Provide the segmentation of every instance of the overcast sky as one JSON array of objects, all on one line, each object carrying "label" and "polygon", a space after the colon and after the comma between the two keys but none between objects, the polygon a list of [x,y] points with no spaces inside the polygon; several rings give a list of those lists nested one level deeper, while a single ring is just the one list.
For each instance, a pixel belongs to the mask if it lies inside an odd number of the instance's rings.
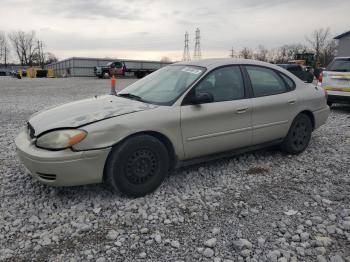
[{"label": "overcast sky", "polygon": [[43,40],[46,45],[46,50],[53,52],[61,59],[73,56],[104,57],[139,59],[159,59],[166,56],[174,60],[181,60],[183,51],[184,32],[189,31],[191,57],[193,56],[195,31],[197,27],[201,29],[201,48],[203,57],[227,57],[231,48],[238,50],[245,46],[255,49],[260,43],[268,48],[290,43],[305,43],[305,37],[318,27],[329,27],[333,36],[350,30],[350,0],[195,0],[70,0],[37,0],[33,1],[19,0],[0,0],[0,31],[8,33],[14,30],[35,30],[39,39]]}]

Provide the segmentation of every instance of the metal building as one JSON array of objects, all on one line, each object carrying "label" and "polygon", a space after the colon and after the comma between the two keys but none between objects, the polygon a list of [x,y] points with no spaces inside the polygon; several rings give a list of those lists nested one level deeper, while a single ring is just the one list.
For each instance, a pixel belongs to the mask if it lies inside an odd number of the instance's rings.
[{"label": "metal building", "polygon": [[109,62],[118,61],[123,61],[133,76],[139,71],[142,72],[152,72],[158,69],[172,63],[170,62],[155,61],[141,60],[119,59],[107,58],[104,59],[98,58],[71,57],[58,62],[50,64],[45,66],[44,69],[53,69],[55,77],[88,77],[95,76],[94,72],[94,68],[97,67],[106,66]]},{"label": "metal building", "polygon": [[99,66],[106,66],[106,64],[114,60],[114,59],[87,58],[79,57],[71,57],[55,63],[50,64],[45,66],[45,70],[50,68],[54,69],[55,75],[57,77],[61,77],[70,76],[77,77],[94,76],[94,67]]},{"label": "metal building", "polygon": [[350,56],[350,31],[348,31],[333,38],[336,40],[338,40],[337,52],[336,55],[337,57],[341,57]]}]

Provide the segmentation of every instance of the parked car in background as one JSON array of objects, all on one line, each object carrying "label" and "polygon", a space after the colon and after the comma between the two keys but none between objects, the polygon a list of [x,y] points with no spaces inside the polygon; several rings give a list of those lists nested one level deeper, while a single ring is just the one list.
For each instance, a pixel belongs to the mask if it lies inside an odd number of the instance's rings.
[{"label": "parked car in background", "polygon": [[314,79],[314,77],[313,73],[309,72],[311,71],[306,69],[308,68],[298,64],[276,64],[279,66],[287,70],[305,82],[310,83],[312,83]]},{"label": "parked car in background", "polygon": [[27,71],[24,69],[17,69],[19,70],[15,70],[11,71],[10,75],[15,78],[19,78],[20,79],[22,77],[26,77],[27,75]]},{"label": "parked car in background", "polygon": [[106,66],[98,67],[94,67],[94,73],[97,77],[102,78],[106,76],[108,77],[112,75],[120,75],[125,76],[123,75],[131,74],[137,77],[137,78],[141,78],[148,74],[149,74],[165,66],[171,64],[168,62],[154,61],[120,60],[109,62]]},{"label": "parked car in background", "polygon": [[333,60],[329,65],[320,75],[318,80],[318,84],[328,92],[328,98],[327,102],[330,107],[333,103],[350,103],[350,57],[338,57]]},{"label": "parked car in background", "polygon": [[56,186],[67,186],[105,182],[115,189],[132,196],[140,196],[154,191],[162,182],[169,170],[179,167],[273,145],[279,145],[282,150],[289,154],[299,154],[307,148],[313,131],[325,123],[329,114],[329,108],[326,103],[326,92],[321,88],[306,84],[294,75],[280,67],[267,63],[251,60],[219,59],[206,59],[189,62],[181,62],[163,68],[147,76],[124,89],[115,96],[109,95],[73,102],[37,113],[30,117],[26,127],[20,132],[15,141],[19,158],[35,178],[44,183]]}]

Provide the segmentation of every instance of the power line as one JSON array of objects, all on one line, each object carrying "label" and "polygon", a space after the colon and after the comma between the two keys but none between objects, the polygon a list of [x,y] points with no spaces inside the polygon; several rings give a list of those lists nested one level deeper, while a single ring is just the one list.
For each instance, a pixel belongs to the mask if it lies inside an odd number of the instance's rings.
[{"label": "power line", "polygon": [[185,44],[184,46],[183,59],[181,60],[186,61],[191,61],[191,59],[189,51],[189,41],[188,32],[186,32],[185,35],[185,42],[184,40]]},{"label": "power line", "polygon": [[196,36],[195,37],[195,47],[194,54],[193,58],[196,59],[201,59],[201,55],[200,38],[200,31],[198,27],[195,32]]}]

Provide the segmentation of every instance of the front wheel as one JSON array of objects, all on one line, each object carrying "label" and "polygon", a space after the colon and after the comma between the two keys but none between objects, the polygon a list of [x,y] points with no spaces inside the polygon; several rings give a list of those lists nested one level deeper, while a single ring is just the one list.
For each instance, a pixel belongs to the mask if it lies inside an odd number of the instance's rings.
[{"label": "front wheel", "polygon": [[298,154],[304,151],[307,147],[309,143],[311,138],[312,128],[312,123],[310,117],[305,114],[302,113],[297,116],[294,120],[287,135],[282,143],[280,147],[281,147],[282,151],[283,151],[290,154]]},{"label": "front wheel", "polygon": [[120,145],[112,149],[106,163],[105,170],[105,176],[107,183],[117,190],[129,196],[142,196],[154,191],[162,182],[168,172],[169,166],[169,158],[167,150],[163,143],[154,137],[149,135],[139,135],[128,139]]}]

